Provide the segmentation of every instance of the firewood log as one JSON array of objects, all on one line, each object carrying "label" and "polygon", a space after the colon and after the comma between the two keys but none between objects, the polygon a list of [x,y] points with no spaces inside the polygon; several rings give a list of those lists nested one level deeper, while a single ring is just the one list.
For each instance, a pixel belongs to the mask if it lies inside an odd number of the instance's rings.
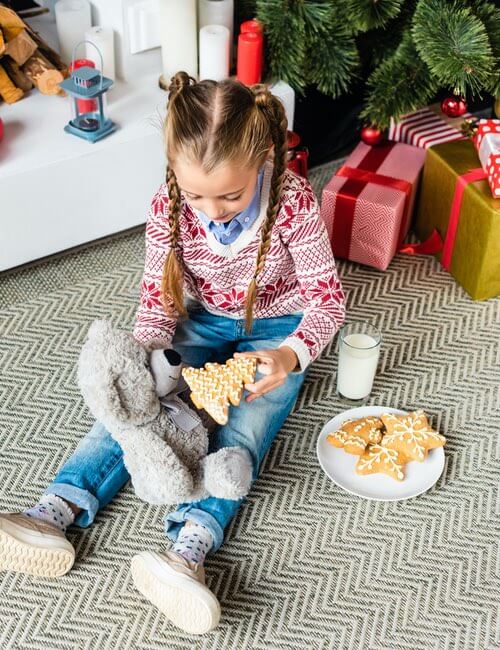
[{"label": "firewood log", "polygon": [[13,10],[8,8],[2,3],[0,3],[0,26],[3,32],[4,37],[7,42],[18,35],[25,27],[24,21]]},{"label": "firewood log", "polygon": [[18,65],[22,65],[37,51],[37,43],[27,34],[26,30],[22,30],[17,36],[11,39],[6,43],[4,54],[9,55]]},{"label": "firewood log", "polygon": [[0,96],[5,102],[10,104],[15,102],[22,98],[24,93],[22,89],[16,87],[9,77],[7,73],[4,69],[0,63]]},{"label": "firewood log", "polygon": [[64,79],[63,74],[52,65],[38,50],[34,55],[29,58],[21,67],[22,72],[29,78],[42,94],[52,95],[61,94],[62,91],[58,84]]},{"label": "firewood log", "polygon": [[31,28],[29,24],[23,21],[18,14],[0,1],[0,27],[3,31],[5,40],[7,41],[16,36],[23,28],[36,43],[42,55],[51,63],[54,68],[61,71],[64,77],[69,76],[68,66],[63,62],[58,53],[48,46],[39,35],[38,33]]},{"label": "firewood log", "polygon": [[6,56],[1,59],[1,65],[2,65],[12,81],[16,86],[26,92],[33,88],[34,86],[33,82],[23,73],[18,64],[14,61],[8,56]]}]

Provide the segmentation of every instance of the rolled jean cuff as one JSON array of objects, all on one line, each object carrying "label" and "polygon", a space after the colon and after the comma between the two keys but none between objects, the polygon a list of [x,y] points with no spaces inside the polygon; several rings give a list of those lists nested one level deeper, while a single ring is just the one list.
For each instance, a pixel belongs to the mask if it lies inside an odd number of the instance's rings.
[{"label": "rolled jean cuff", "polygon": [[86,528],[93,522],[99,507],[99,503],[98,499],[86,490],[68,484],[58,483],[51,483],[42,494],[54,494],[66,500],[70,501],[82,509],[75,518],[73,524],[79,527]]},{"label": "rolled jean cuff", "polygon": [[214,552],[218,550],[222,544],[224,537],[224,533],[222,528],[215,518],[210,514],[200,509],[194,508],[188,504],[180,507],[176,510],[169,513],[164,517],[165,533],[170,539],[175,542],[181,529],[186,521],[190,520],[202,525],[210,531],[214,541],[210,552]]}]

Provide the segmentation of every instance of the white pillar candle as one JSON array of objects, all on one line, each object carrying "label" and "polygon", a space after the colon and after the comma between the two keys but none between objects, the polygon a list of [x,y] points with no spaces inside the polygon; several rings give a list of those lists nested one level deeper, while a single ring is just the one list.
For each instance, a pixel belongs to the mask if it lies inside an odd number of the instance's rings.
[{"label": "white pillar candle", "polygon": [[159,0],[159,18],[163,76],[165,83],[169,85],[171,77],[177,72],[182,70],[196,79],[198,78],[198,57],[196,0]]},{"label": "white pillar candle", "polygon": [[211,79],[218,81],[228,78],[229,74],[229,40],[230,36],[229,29],[222,25],[206,25],[200,29],[200,56],[199,60],[200,66],[199,75],[199,79]]},{"label": "white pillar candle", "polygon": [[269,89],[272,93],[280,99],[284,106],[288,122],[288,130],[293,130],[294,122],[295,100],[295,91],[289,84],[281,80],[279,80],[271,85]]},{"label": "white pillar candle", "polygon": [[380,338],[364,333],[355,331],[340,337],[337,382],[337,390],[341,396],[354,400],[365,399],[371,392],[379,357],[380,347]]},{"label": "white pillar candle", "polygon": [[[80,41],[84,39],[84,35],[86,30],[91,27],[91,8],[88,0],[59,0],[55,5],[56,25],[59,43],[59,50],[63,61],[69,65],[71,61],[74,46]],[[83,51],[83,45],[80,55],[78,48],[74,58],[80,58]]]},{"label": "white pillar candle", "polygon": [[[115,65],[114,46],[113,31],[110,27],[95,26],[88,29],[85,33],[85,39],[95,44],[101,53],[103,61],[103,67],[102,72],[103,76],[110,78],[115,80]],[[86,42],[86,57],[94,61],[96,66],[99,70],[101,65],[99,56],[94,46]]]},{"label": "white pillar candle", "polygon": [[234,0],[199,0],[198,5],[198,28],[200,29],[207,25],[212,25],[216,24],[226,26],[229,30],[229,48],[230,58],[233,54],[233,49],[234,9]]}]

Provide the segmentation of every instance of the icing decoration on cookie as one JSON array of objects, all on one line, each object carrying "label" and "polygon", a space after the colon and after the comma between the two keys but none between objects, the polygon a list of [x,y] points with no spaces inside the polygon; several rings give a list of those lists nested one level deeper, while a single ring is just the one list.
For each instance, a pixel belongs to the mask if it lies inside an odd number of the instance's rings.
[{"label": "icing decoration on cookie", "polygon": [[371,416],[355,420],[350,420],[342,424],[341,429],[345,431],[348,435],[354,435],[363,438],[367,444],[371,443],[375,444],[380,442],[382,438],[382,432],[383,424],[382,420],[376,417]]},{"label": "icing decoration on cookie", "polygon": [[340,428],[336,431],[330,433],[327,437],[327,441],[334,446],[338,448],[342,448],[348,453],[357,455],[361,455],[364,451],[368,443],[379,443],[382,438],[382,431],[383,423],[379,418],[371,417],[368,417],[354,420],[350,419],[343,422]]},{"label": "icing decoration on cookie", "polygon": [[381,442],[382,447],[398,450],[409,459],[421,462],[425,460],[428,450],[434,448],[443,446],[446,442],[446,438],[430,427],[427,418],[421,408],[405,416],[401,416],[393,414],[382,414],[381,418],[387,430]]},{"label": "icing decoration on cookie", "polygon": [[191,390],[190,396],[196,408],[206,410],[213,418],[217,422],[222,425],[227,423],[230,404],[238,406],[241,400],[244,383],[254,383],[257,365],[257,359],[253,357],[230,358],[223,364],[209,362],[205,364],[204,368],[184,367],[181,372]]},{"label": "icing decoration on cookie", "polygon": [[346,438],[343,448],[348,453],[356,455],[360,455],[364,453],[367,445],[366,441],[360,436],[351,435]]},{"label": "icing decoration on cookie", "polygon": [[404,479],[403,467],[407,460],[403,454],[396,450],[387,448],[377,444],[369,444],[362,456],[358,459],[355,470],[358,474],[363,475],[378,473],[383,473],[399,481]]},{"label": "icing decoration on cookie", "polygon": [[327,435],[327,441],[334,446],[338,448],[342,448],[346,440],[347,436],[346,432],[341,430],[337,430]]}]

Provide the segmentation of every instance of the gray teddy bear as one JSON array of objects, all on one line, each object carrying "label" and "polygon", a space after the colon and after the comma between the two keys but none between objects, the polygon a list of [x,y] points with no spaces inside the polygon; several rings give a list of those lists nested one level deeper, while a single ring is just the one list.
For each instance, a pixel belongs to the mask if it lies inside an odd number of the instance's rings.
[{"label": "gray teddy bear", "polygon": [[105,318],[92,322],[78,359],[78,383],[83,397],[93,416],[103,424],[123,450],[125,466],[129,472],[136,495],[143,500],[156,505],[195,501],[211,496],[228,499],[240,499],[248,493],[252,479],[252,465],[249,452],[241,447],[226,447],[208,455],[208,431],[198,414],[178,395],[187,387],[181,375],[182,362],[179,354],[173,349],[158,349],[150,351],[134,339],[132,334],[115,328]]}]

